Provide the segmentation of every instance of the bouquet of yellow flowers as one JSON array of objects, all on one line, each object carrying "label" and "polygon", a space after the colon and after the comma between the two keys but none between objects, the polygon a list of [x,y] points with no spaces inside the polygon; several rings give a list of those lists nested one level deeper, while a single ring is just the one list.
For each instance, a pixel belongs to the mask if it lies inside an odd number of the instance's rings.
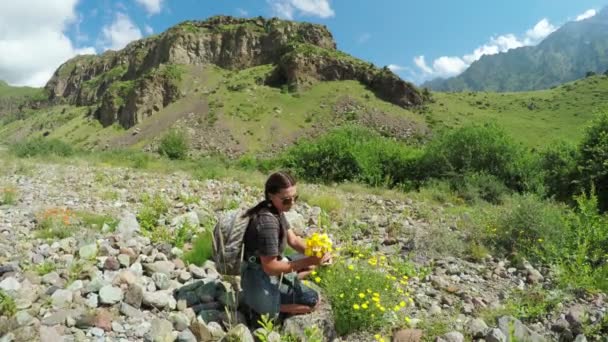
[{"label": "bouquet of yellow flowers", "polygon": [[305,239],[306,248],[305,251],[305,256],[315,256],[319,258],[323,257],[323,255],[327,253],[332,251],[332,246],[333,244],[331,240],[328,235],[324,233],[322,234],[317,233],[313,233],[309,238]]}]

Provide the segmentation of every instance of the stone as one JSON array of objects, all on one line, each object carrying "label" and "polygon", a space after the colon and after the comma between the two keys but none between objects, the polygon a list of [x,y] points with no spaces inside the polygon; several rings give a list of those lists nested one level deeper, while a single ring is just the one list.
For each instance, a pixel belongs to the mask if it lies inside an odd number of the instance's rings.
[{"label": "stone", "polygon": [[171,226],[174,227],[180,227],[187,222],[192,228],[196,228],[200,226],[200,222],[198,216],[195,212],[188,212],[186,213],[181,215],[174,218],[171,222]]},{"label": "stone", "polygon": [[130,284],[125,294],[124,298],[124,302],[136,308],[140,308],[143,300],[143,290],[140,285],[134,284]]},{"label": "stone", "polygon": [[107,286],[102,287],[99,292],[99,296],[101,304],[107,304],[111,305],[115,304],[119,302],[123,299],[123,294],[121,289],[110,285],[105,285]]},{"label": "stone", "polygon": [[574,342],[587,342],[587,338],[584,335],[580,334],[579,335],[578,334],[574,340]]},{"label": "stone", "polygon": [[167,275],[163,273],[157,273],[159,272],[152,274],[152,278],[158,290],[164,290],[168,289],[171,285],[171,281],[168,275]]},{"label": "stone", "polygon": [[83,281],[81,280],[77,280],[73,282],[67,287],[67,290],[72,291],[72,292],[79,291],[84,288]]},{"label": "stone", "polygon": [[169,307],[170,307],[172,296],[165,292],[158,291],[156,292],[144,292],[143,299],[142,303],[147,306],[159,309],[163,309]]},{"label": "stone", "polygon": [[422,338],[423,333],[422,330],[414,329],[403,329],[395,331],[392,337],[392,342],[420,342]]},{"label": "stone", "polygon": [[190,272],[186,271],[180,271],[179,275],[178,276],[178,281],[182,283],[185,283],[192,279],[192,276]]},{"label": "stone", "polygon": [[221,340],[226,342],[231,341],[238,339],[239,342],[255,342],[255,341],[249,329],[243,324],[238,324],[227,332],[226,336]]},{"label": "stone", "polygon": [[465,342],[463,334],[459,332],[454,331],[443,335],[441,338],[445,341],[448,342]]},{"label": "stone", "polygon": [[507,338],[503,332],[499,329],[495,328],[489,330],[485,337],[486,342],[507,342]]},{"label": "stone", "polygon": [[170,276],[172,271],[175,269],[175,264],[169,261],[157,261],[153,263],[144,264],[143,266],[145,271],[146,270],[149,274],[159,273],[163,273],[167,275],[168,276]]},{"label": "stone", "polygon": [[206,277],[206,274],[204,269],[197,266],[193,264],[191,264],[188,266],[188,270],[192,275],[195,279],[202,279]]},{"label": "stone", "polygon": [[510,336],[512,330],[513,332],[513,336],[518,340],[528,342],[545,342],[546,340],[541,336],[527,327],[520,321],[510,316],[503,316],[498,319],[498,326],[505,336]]},{"label": "stone", "polygon": [[15,319],[17,323],[17,325],[21,327],[29,325],[33,323],[34,318],[26,311],[20,311],[15,314]]},{"label": "stone", "polygon": [[480,318],[476,318],[469,321],[466,328],[467,331],[472,337],[477,338],[483,338],[488,328],[487,324],[481,319]]},{"label": "stone", "polygon": [[136,217],[132,212],[124,211],[115,232],[124,240],[127,240],[134,236],[140,232],[140,227]]},{"label": "stone", "polygon": [[174,340],[172,332],[173,327],[170,321],[162,319],[154,319],[151,324],[151,328],[145,335],[145,340],[153,342],[173,342]]},{"label": "stone", "polygon": [[[188,329],[186,329],[178,334],[176,341],[177,342],[197,342],[197,339],[195,335]],[[204,341],[206,340],[202,340],[200,341]]]},{"label": "stone", "polygon": [[99,309],[96,314],[94,322],[95,326],[102,329],[106,331],[112,331],[112,325],[113,317],[111,313],[107,310],[105,309]]},{"label": "stone", "polygon": [[115,271],[120,269],[120,265],[119,261],[115,258],[111,256],[107,258],[106,259],[103,267],[106,271],[107,270]]},{"label": "stone", "polygon": [[73,300],[73,294],[71,291],[59,289],[53,293],[51,297],[52,299],[52,304],[54,308],[65,308],[69,307]]},{"label": "stone", "polygon": [[115,321],[111,323],[112,331],[119,333],[124,333],[126,331],[124,327],[124,326],[119,323]]},{"label": "stone", "polygon": [[176,300],[185,300],[188,307],[196,305],[200,303],[205,303],[214,301],[216,296],[218,292],[218,287],[216,283],[206,283],[202,280],[200,280],[183,286],[176,290],[175,295]]},{"label": "stone", "polygon": [[64,341],[64,337],[59,333],[55,327],[49,327],[42,325],[44,326],[40,326],[40,342],[62,342]]},{"label": "stone", "polygon": [[20,283],[16,278],[12,277],[8,277],[6,278],[0,282],[0,288],[5,291],[8,292],[14,292],[18,291],[21,287]]},{"label": "stone", "polygon": [[90,293],[87,297],[86,302],[85,300],[85,305],[90,308],[97,308],[97,307],[99,303],[98,295],[94,293]]},{"label": "stone", "polygon": [[41,281],[43,284],[60,287],[64,287],[63,286],[65,282],[64,280],[60,278],[59,274],[54,271],[42,276]]},{"label": "stone", "polygon": [[131,262],[130,256],[126,254],[119,254],[117,257],[117,259],[119,263],[121,266],[126,268],[130,266]]},{"label": "stone", "polygon": [[134,307],[124,302],[121,302],[119,310],[122,315],[132,318],[138,318],[143,317],[143,313],[141,311]]},{"label": "stone", "polygon": [[103,329],[95,327],[89,329],[89,331],[93,336],[100,337],[104,336],[104,332],[105,333]]},{"label": "stone", "polygon": [[314,312],[304,315],[298,315],[286,318],[281,331],[282,334],[292,334],[301,339],[305,339],[305,329],[316,325],[323,337],[323,340],[332,341],[337,337],[337,335],[333,321],[331,307],[326,301],[321,301]]},{"label": "stone", "polygon": [[95,258],[97,256],[98,250],[97,244],[89,244],[81,247],[80,247],[79,251],[79,255],[81,259],[86,260],[91,260]]},{"label": "stone", "polygon": [[215,322],[210,322],[207,326],[210,332],[213,339],[219,340],[225,336],[226,334],[222,327],[219,323]]},{"label": "stone", "polygon": [[173,312],[169,315],[169,319],[172,323],[174,328],[178,331],[182,331],[188,328],[189,326],[190,321],[186,315],[182,313],[178,312]]}]

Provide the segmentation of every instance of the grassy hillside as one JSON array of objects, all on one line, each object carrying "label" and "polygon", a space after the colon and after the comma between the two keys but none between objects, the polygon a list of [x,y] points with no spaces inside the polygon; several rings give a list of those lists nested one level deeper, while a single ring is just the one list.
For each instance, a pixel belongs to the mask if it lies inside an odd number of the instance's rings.
[{"label": "grassy hillside", "polygon": [[26,112],[21,119],[7,122],[0,126],[0,139],[6,142],[13,142],[28,137],[41,135],[48,131],[50,137],[56,137],[80,147],[128,146],[143,147],[152,143],[172,126],[181,128],[189,137],[194,148],[210,151],[243,153],[267,151],[271,149],[279,149],[303,136],[314,136],[342,123],[357,122],[392,135],[422,134],[427,130],[424,118],[410,111],[377,98],[372,92],[356,81],[340,81],[319,83],[306,90],[295,93],[283,89],[265,86],[262,81],[271,69],[269,65],[238,71],[231,71],[211,66],[203,70],[187,66],[180,88],[184,96],[142,123],[128,130],[115,126],[103,128],[97,121],[89,116],[90,108],[65,106]]},{"label": "grassy hillside", "polygon": [[[516,93],[471,92],[467,93],[433,93],[433,100],[415,113],[379,99],[370,91],[356,81],[323,82],[297,93],[264,85],[262,81],[272,66],[262,66],[239,71],[231,71],[211,66],[203,70],[185,66],[186,70],[180,88],[184,97],[128,131],[116,125],[104,128],[89,114],[94,111],[88,107],[58,106],[0,117],[0,140],[9,143],[44,134],[64,140],[78,147],[91,148],[120,147],[151,148],[170,127],[177,127],[187,134],[194,150],[234,154],[277,151],[303,137],[316,136],[337,125],[355,123],[374,128],[386,135],[402,137],[425,134],[429,127],[434,130],[459,126],[472,122],[482,123],[487,122],[497,123],[517,140],[532,148],[546,146],[557,140],[578,141],[586,123],[596,113],[605,109],[608,96],[608,76],[592,76],[548,90]],[[36,94],[40,90],[4,87],[4,94]]]},{"label": "grassy hillside", "polygon": [[465,93],[452,93],[434,92],[433,96],[435,101],[422,110],[432,128],[447,127],[457,127],[470,122],[484,123],[489,122],[497,123],[504,128],[516,139],[529,146],[546,146],[559,139],[575,142],[579,140],[583,132],[583,128],[593,115],[608,108],[608,76],[594,76],[565,84],[548,90],[512,93],[471,92]]}]

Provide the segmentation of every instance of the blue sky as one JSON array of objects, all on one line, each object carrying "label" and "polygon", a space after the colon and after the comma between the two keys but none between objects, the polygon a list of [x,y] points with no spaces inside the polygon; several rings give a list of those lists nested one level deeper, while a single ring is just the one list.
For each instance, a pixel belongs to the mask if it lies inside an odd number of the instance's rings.
[{"label": "blue sky", "polygon": [[494,53],[525,45],[534,45],[567,21],[578,20],[593,14],[607,4],[608,0],[520,0],[502,1],[466,0],[462,1],[446,0],[409,1],[403,0],[148,0],[21,0],[16,2],[0,1],[0,78],[14,85],[42,86],[61,63],[77,54],[88,53],[100,53],[108,49],[120,49],[132,40],[163,31],[184,20],[202,20],[212,15],[221,14],[245,17],[258,16],[274,16],[301,21],[308,21],[327,25],[335,38],[339,49],[380,66],[389,66],[404,79],[418,83],[436,77],[456,76],[482,55]]}]

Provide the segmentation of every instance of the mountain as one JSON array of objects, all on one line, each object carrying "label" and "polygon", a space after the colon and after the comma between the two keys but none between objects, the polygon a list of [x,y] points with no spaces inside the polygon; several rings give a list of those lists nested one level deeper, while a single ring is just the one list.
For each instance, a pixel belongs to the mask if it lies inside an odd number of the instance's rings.
[{"label": "mountain", "polygon": [[411,111],[424,103],[424,95],[413,85],[402,80],[387,68],[380,68],[338,50],[332,35],[325,26],[307,23],[263,18],[239,19],[226,16],[215,16],[203,21],[186,21],[160,34],[133,42],[120,51],[109,51],[99,55],[77,56],[60,66],[44,88],[49,103],[48,110],[31,112],[18,122],[0,121],[0,137],[9,142],[28,136],[44,135],[63,139],[88,148],[102,148],[118,146],[133,146],[151,149],[158,137],[171,128],[178,128],[188,134],[197,150],[232,154],[271,150],[287,145],[300,137],[315,135],[348,121],[362,124],[377,129],[385,134],[402,138],[425,131],[424,119]]},{"label": "mountain", "polygon": [[513,49],[503,53],[483,56],[460,75],[447,79],[436,79],[421,85],[437,91],[496,91],[501,92],[545,89],[584,77],[588,72],[603,73],[608,70],[608,8],[605,8],[596,15],[588,19],[576,22],[569,22],[551,34],[536,46],[530,46]]}]

